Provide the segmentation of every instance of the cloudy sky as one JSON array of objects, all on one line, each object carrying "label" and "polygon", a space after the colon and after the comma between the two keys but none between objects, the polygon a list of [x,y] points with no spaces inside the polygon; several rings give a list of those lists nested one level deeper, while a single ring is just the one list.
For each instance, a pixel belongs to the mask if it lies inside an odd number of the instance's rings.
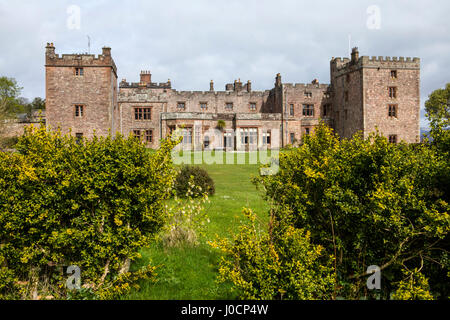
[{"label": "cloudy sky", "polygon": [[[239,78],[243,81],[252,80],[253,90],[271,89],[276,73],[281,73],[283,82],[309,82],[315,78],[324,83],[329,83],[329,62],[331,58],[348,56],[350,34],[351,46],[359,46],[360,55],[421,57],[421,95],[422,105],[430,93],[450,81],[450,2],[446,0],[409,1],[403,0],[340,1],[330,0],[303,1],[295,0],[215,0],[115,1],[111,0],[65,1],[0,0],[0,76],[14,77],[23,88],[22,96],[29,98],[45,96],[44,70],[44,48],[47,42],[54,42],[57,53],[83,53],[88,51],[88,34],[91,40],[90,53],[99,54],[103,46],[110,46],[118,69],[119,79],[125,78],[129,81],[138,81],[140,70],[151,70],[153,82],[165,82],[169,77],[175,90],[208,90],[210,79],[214,80],[216,90],[223,90],[225,84]],[[424,117],[421,126],[427,126]]]}]

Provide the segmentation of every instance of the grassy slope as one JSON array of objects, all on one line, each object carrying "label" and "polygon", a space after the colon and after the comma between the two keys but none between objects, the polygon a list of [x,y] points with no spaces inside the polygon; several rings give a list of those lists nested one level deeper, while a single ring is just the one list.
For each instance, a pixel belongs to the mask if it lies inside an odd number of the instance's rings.
[{"label": "grassy slope", "polygon": [[263,223],[268,220],[268,205],[262,200],[261,195],[250,181],[251,177],[258,174],[258,165],[203,165],[216,183],[216,194],[210,198],[211,202],[208,207],[208,212],[211,222],[208,228],[207,237],[202,244],[196,247],[170,248],[165,248],[160,244],[156,243],[150,248],[142,251],[142,259],[134,264],[134,268],[150,263],[154,265],[161,265],[158,271],[157,283],[145,282],[141,284],[141,290],[127,295],[124,299],[161,299],[165,300],[176,299],[233,299],[234,297],[227,284],[216,284],[217,269],[219,258],[219,253],[206,244],[206,240],[213,240],[215,236],[226,237],[238,229],[239,222],[243,219],[241,212],[243,207],[250,207],[257,213]]}]

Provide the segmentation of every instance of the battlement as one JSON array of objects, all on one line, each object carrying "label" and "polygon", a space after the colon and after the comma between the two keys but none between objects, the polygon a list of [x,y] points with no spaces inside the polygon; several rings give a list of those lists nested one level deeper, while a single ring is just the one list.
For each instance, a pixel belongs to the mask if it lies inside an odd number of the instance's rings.
[{"label": "battlement", "polygon": [[271,90],[259,91],[250,91],[252,92],[244,91],[238,91],[240,92],[232,91],[180,91],[172,90],[173,94],[180,96],[186,97],[195,96],[203,96],[207,97],[216,96],[243,96],[241,95],[250,96],[261,97],[269,94]]},{"label": "battlement", "polygon": [[47,43],[46,50],[46,66],[65,67],[111,67],[117,76],[117,68],[114,61],[111,56],[111,48],[107,47],[102,48],[102,54],[95,55],[95,54],[82,53],[64,54],[60,55],[55,53],[55,46],[51,43]]},{"label": "battlement", "polygon": [[283,87],[290,89],[305,90],[318,89],[322,90],[326,90],[329,88],[329,84],[317,83],[283,83]]},{"label": "battlement", "polygon": [[171,89],[171,83],[170,81],[163,83],[158,83],[152,82],[148,83],[138,82],[128,82],[123,79],[119,84],[119,88],[130,89],[140,88],[159,89]]},{"label": "battlement", "polygon": [[333,57],[331,61],[331,69],[337,71],[341,71],[353,67],[353,68],[370,67],[382,67],[397,68],[420,69],[420,58],[414,57],[402,57],[380,56],[362,56],[355,60],[340,57],[336,58]]},{"label": "battlement", "polygon": [[407,57],[395,57],[385,56],[387,57],[380,56],[376,57],[376,56],[369,57],[365,56],[361,58],[365,58],[362,60],[367,60],[371,62],[397,62],[416,63],[420,63],[420,58],[414,57],[415,58]]}]

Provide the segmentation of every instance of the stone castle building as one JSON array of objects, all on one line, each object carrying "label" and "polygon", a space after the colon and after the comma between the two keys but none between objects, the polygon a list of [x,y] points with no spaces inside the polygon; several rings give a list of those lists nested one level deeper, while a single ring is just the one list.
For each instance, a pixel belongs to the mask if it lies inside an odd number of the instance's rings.
[{"label": "stone castle building", "polygon": [[171,82],[159,83],[152,82],[150,71],[141,71],[139,82],[128,82],[124,79],[118,84],[117,68],[111,55],[111,48],[104,47],[101,55],[81,54],[56,54],[53,42],[46,45],[46,124],[52,128],[60,127],[63,132],[71,132],[78,137],[92,137],[94,131],[100,135],[119,132],[125,135],[134,134],[153,148],[157,148],[160,140],[180,127],[183,137],[182,148],[198,150],[212,146],[229,150],[254,150],[259,147],[276,148],[301,142],[302,138],[313,131],[321,119],[333,128],[342,138],[349,138],[359,130],[366,136],[377,128],[393,143],[403,140],[409,143],[419,142],[420,76],[420,59],[359,56],[357,48],[353,49],[351,58],[332,58],[330,64],[330,84],[323,84],[315,80],[307,84],[282,83],[280,74],[276,75],[274,87],[264,91],[253,91],[251,80],[244,83],[238,80],[226,85],[224,91],[216,91],[212,80],[207,91],[178,91],[172,88]]}]

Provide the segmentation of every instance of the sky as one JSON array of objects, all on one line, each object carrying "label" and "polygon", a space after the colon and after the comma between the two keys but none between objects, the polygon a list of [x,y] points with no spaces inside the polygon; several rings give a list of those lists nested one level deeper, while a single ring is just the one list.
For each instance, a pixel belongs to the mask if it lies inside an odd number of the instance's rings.
[{"label": "sky", "polygon": [[[450,82],[450,1],[444,0],[413,1],[399,0],[344,1],[328,0],[305,1],[293,0],[169,0],[161,1],[145,0],[115,1],[111,0],[65,1],[0,0],[0,76],[14,77],[22,88],[22,96],[28,98],[45,97],[45,77],[44,60],[46,42],[53,42],[57,53],[85,53],[100,54],[103,46],[109,46],[118,69],[118,78],[138,82],[140,70],[151,70],[153,82],[165,82],[169,79],[176,90],[209,90],[209,80],[214,80],[216,90],[224,90],[225,84],[238,79],[243,81],[252,80],[252,90],[272,89],[276,73],[281,73],[283,82],[308,83],[317,78],[322,83],[330,83],[329,64],[332,57],[349,57],[349,47],[357,46],[361,55],[374,56],[421,57],[421,127],[427,127],[423,106],[430,92]],[[90,50],[88,46],[88,35],[90,39]]]}]

